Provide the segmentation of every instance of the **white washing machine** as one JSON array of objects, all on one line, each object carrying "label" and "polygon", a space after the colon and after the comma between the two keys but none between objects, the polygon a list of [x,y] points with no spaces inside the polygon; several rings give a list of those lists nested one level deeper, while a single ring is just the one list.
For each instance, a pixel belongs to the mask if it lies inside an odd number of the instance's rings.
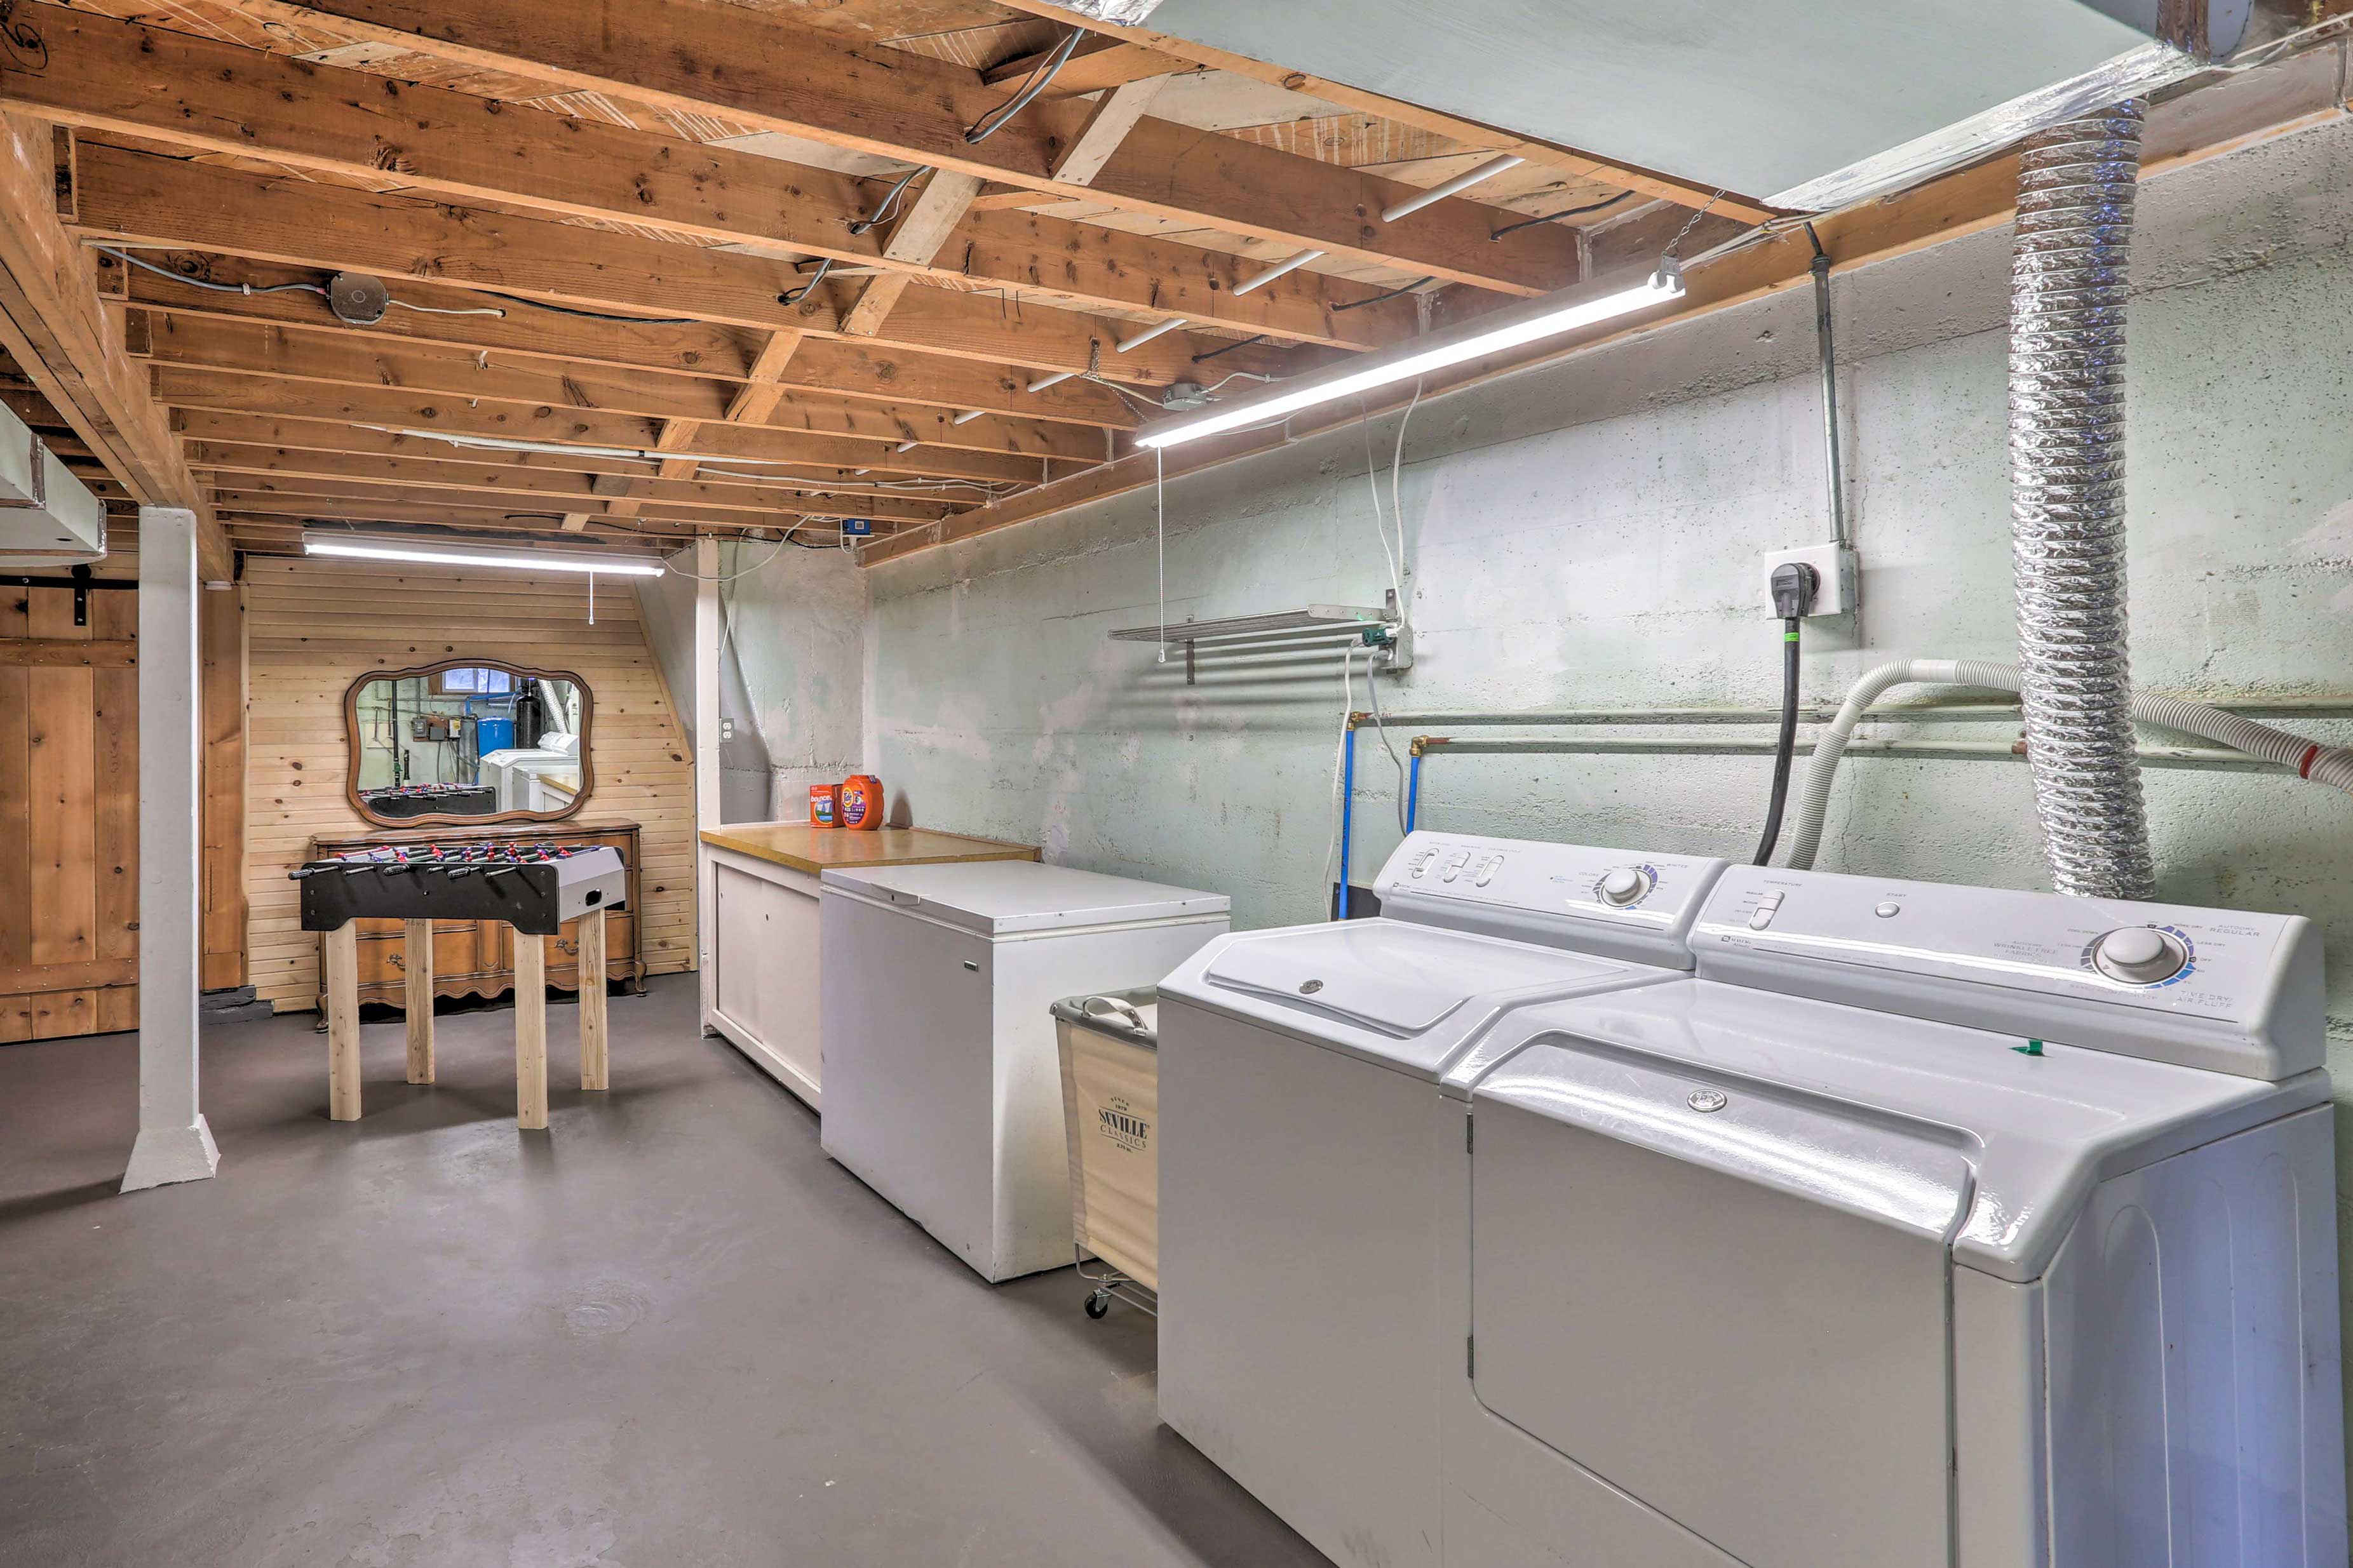
[{"label": "white washing machine", "polygon": [[1465,1107],[1440,1086],[1514,1007],[1539,1000],[1664,984],[1690,968],[1686,934],[1722,861],[1417,832],[1395,852],[1377,880],[1384,918],[1231,935],[1208,944],[1160,984],[1160,1409],[1163,1418],[1329,1556],[1351,1568],[1410,1568],[1440,1561],[1440,1394],[1461,1373],[1460,1348],[1440,1348],[1440,1247],[1449,1229],[1439,1182],[1448,1156],[1442,1100],[1459,1160]]},{"label": "white washing machine", "polygon": [[480,760],[478,779],[495,787],[501,811],[544,809],[537,789],[538,775],[552,771],[569,771],[578,768],[576,734],[551,732],[539,748],[508,748],[489,752]]},{"label": "white washing machine", "polygon": [[2334,1173],[2318,932],[2302,919],[1737,867],[1719,879],[1693,933],[1696,979],[1518,1010],[1493,1032],[1483,1065],[1456,1077],[1472,1107],[1436,1181],[1452,1217],[1440,1339],[1455,1357],[1444,1400],[1444,1562],[1493,1568],[2337,1568],[2347,1561]]}]

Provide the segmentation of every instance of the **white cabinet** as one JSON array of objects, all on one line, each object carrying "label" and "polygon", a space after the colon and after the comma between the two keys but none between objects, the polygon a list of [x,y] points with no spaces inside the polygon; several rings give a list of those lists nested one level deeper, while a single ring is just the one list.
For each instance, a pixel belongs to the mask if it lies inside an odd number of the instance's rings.
[{"label": "white cabinet", "polygon": [[713,958],[718,969],[712,1024],[763,1068],[810,1104],[821,1109],[818,1002],[822,984],[817,877],[720,850],[708,856],[717,934]]}]

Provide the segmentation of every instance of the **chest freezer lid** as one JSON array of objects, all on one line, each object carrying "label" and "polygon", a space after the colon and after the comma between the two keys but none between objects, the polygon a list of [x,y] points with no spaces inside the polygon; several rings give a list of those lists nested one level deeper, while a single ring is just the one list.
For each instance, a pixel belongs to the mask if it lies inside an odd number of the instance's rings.
[{"label": "chest freezer lid", "polygon": [[1434,1080],[1491,1025],[1512,1007],[1531,1001],[1665,978],[1669,971],[1377,918],[1233,935],[1204,948],[1162,984],[1163,992],[1380,1065]]},{"label": "chest freezer lid", "polygon": [[822,875],[823,889],[921,914],[925,918],[989,936],[1084,930],[1148,921],[1226,916],[1231,906],[1228,896],[1030,861],[992,861],[918,866],[828,869]]},{"label": "chest freezer lid", "polygon": [[[2000,1278],[2023,1282],[2042,1276],[2097,1181],[2326,1100],[2329,1085],[2322,1071],[2278,1084],[2049,1042],[2030,1055],[2029,1039],[1701,980],[1550,1003],[1515,1012],[1452,1074],[1457,1089],[1472,1087],[1474,1116],[1486,1100],[1593,1120],[1607,1110],[1624,1137],[1675,1157],[1889,1223],[1927,1224],[1944,1200],[1922,1195],[1915,1150],[1967,1167],[1971,1201],[1951,1240],[1957,1260]],[[1638,1069],[1666,1089],[1638,1105],[1607,1104],[1577,1078],[1588,1062],[1609,1063],[1620,1085]],[[1726,1098],[1724,1110],[1694,1111],[1686,1097],[1712,1090]],[[1785,1107],[1788,1120],[1752,1124],[1752,1107]]]}]

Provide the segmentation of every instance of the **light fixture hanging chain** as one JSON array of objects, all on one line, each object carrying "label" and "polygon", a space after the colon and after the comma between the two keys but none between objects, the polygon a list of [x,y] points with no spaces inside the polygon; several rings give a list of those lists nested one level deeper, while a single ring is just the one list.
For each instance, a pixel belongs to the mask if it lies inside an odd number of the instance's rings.
[{"label": "light fixture hanging chain", "polygon": [[1666,247],[1662,254],[1665,259],[1676,259],[1680,246],[1713,207],[1726,193],[1725,188],[1718,188],[1701,207],[1694,212]]}]

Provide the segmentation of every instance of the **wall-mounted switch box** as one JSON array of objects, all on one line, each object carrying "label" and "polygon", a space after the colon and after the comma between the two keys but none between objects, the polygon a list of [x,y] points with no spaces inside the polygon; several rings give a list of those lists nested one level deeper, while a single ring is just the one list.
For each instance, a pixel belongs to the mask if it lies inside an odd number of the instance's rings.
[{"label": "wall-mounted switch box", "polygon": [[1767,615],[1777,616],[1769,586],[1774,569],[1786,563],[1802,563],[1812,567],[1818,581],[1810,618],[1851,615],[1859,605],[1859,572],[1857,552],[1850,546],[1824,543],[1774,552],[1763,557],[1755,575],[1759,603]]}]

